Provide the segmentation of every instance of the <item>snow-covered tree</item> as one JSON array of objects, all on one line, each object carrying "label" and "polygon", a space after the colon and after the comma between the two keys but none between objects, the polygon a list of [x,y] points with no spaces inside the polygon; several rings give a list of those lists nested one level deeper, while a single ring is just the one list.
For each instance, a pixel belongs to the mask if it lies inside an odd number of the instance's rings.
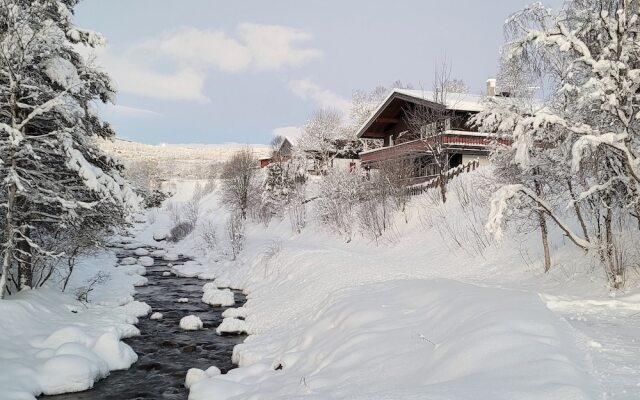
[{"label": "snow-covered tree", "polygon": [[2,274],[0,280],[0,296],[4,295],[9,277],[15,277],[13,268],[18,264],[16,287],[21,288],[32,285],[32,257],[55,257],[60,255],[49,250],[39,238],[60,229],[72,229],[87,224],[107,227],[106,221],[117,222],[122,220],[126,208],[135,204],[138,200],[120,175],[120,165],[97,148],[94,139],[112,137],[115,133],[95,112],[95,101],[112,102],[115,97],[115,86],[105,73],[89,65],[76,49],[78,45],[95,46],[104,43],[100,35],[74,27],[72,19],[75,0],[3,0],[0,9],[0,193],[4,231],[2,237]]},{"label": "snow-covered tree", "polygon": [[258,161],[250,147],[238,152],[223,166],[222,177],[223,181],[221,186],[223,199],[226,206],[237,214],[243,219],[246,219],[249,211],[259,205],[261,196],[261,186],[257,175]]},{"label": "snow-covered tree", "polygon": [[[526,110],[515,108],[510,100],[496,105],[478,118],[484,126],[500,132],[513,131],[514,162],[526,173],[563,168],[568,188],[567,204],[571,207],[578,203],[589,206],[593,233],[589,234],[582,223],[583,233],[576,233],[547,200],[531,187],[523,184],[513,184],[504,187],[496,194],[488,227],[499,236],[501,232],[501,224],[510,200],[520,197],[529,199],[555,222],[575,244],[587,250],[598,250],[612,287],[620,287],[624,282],[624,266],[619,262],[614,221],[625,221],[625,215],[640,216],[640,162],[638,158],[640,117],[640,42],[637,37],[640,26],[635,2],[627,0],[571,0],[558,15],[539,5],[528,7],[508,20],[507,27],[512,40],[507,44],[505,58],[511,65],[525,70],[529,78],[535,78],[534,85],[545,89],[542,93],[545,101],[541,106]],[[541,164],[541,153],[554,162]]]}]

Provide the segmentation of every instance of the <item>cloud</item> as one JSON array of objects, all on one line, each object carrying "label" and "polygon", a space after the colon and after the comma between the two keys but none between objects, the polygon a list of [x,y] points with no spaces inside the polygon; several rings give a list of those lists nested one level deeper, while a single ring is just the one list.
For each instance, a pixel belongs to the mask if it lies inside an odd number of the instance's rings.
[{"label": "cloud", "polygon": [[241,23],[236,29],[236,37],[232,37],[220,30],[205,30],[188,27],[177,30],[158,39],[146,41],[138,45],[140,49],[156,54],[160,54],[182,64],[200,68],[208,68],[212,67],[227,72],[237,72],[249,69],[264,70],[275,70],[285,67],[298,67],[323,56],[320,50],[303,46],[313,38],[308,33],[289,27],[277,25],[263,25],[247,23]]},{"label": "cloud", "polygon": [[161,114],[154,111],[140,108],[126,106],[117,104],[119,105],[111,105],[107,106],[107,110],[110,112],[134,118],[149,118],[161,116]]},{"label": "cloud", "polygon": [[[124,48],[103,48],[91,52],[114,79],[122,91],[150,98],[165,100],[206,102],[210,101],[204,92],[205,82],[212,69],[233,73],[250,70],[261,71],[272,71],[287,67],[299,67],[323,56],[321,51],[307,45],[312,38],[310,34],[294,28],[285,26],[242,23],[236,27],[233,36],[219,30],[204,30],[191,27],[182,28],[157,38],[131,44]],[[90,51],[79,49],[86,57]]]},{"label": "cloud", "polygon": [[294,94],[304,100],[310,100],[316,103],[319,107],[335,109],[344,113],[348,114],[351,107],[351,102],[332,91],[321,87],[311,81],[306,79],[294,80],[289,83],[289,87]]}]

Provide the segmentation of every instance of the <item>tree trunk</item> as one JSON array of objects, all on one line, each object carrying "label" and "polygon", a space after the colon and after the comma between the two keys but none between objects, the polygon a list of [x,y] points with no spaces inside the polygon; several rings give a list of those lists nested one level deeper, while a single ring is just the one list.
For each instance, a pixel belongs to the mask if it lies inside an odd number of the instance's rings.
[{"label": "tree trunk", "polygon": [[19,279],[18,281],[19,285],[18,290],[21,290],[33,287],[33,283],[32,250],[27,238],[29,238],[30,232],[29,228],[24,228],[22,231],[23,238],[15,244],[19,254],[17,258],[18,264],[18,273]]},{"label": "tree trunk", "polygon": [[[538,210],[537,212],[541,233],[541,237],[543,246],[544,256],[544,272],[546,273],[550,271],[551,265],[551,261],[549,245],[548,240],[548,227],[544,210]],[[538,180],[534,180],[534,184],[537,196],[541,196],[542,192],[541,186]]]},{"label": "tree trunk", "polygon": [[570,194],[572,199],[575,212],[580,224],[583,231],[584,236],[587,241],[591,241],[590,240],[587,227],[582,214],[580,206],[577,201],[577,198],[574,191],[572,182],[570,177],[569,179],[568,177],[567,182]]},{"label": "tree trunk", "polygon": [[16,193],[16,189],[15,185],[11,185],[8,190],[7,199],[7,208],[5,218],[5,238],[3,259],[2,266],[2,273],[0,277],[0,299],[4,298],[11,265],[13,260],[14,242],[14,236],[13,215]]}]

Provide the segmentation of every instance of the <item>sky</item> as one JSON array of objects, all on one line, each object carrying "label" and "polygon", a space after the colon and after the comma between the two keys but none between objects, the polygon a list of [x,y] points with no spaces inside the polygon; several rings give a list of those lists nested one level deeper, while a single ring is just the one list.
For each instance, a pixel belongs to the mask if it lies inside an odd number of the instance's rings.
[{"label": "sky", "polygon": [[[494,77],[503,39],[503,23],[509,15],[528,4],[532,0],[460,0],[456,1],[408,0],[185,0],[84,0],[76,9],[76,22],[79,27],[100,32],[107,38],[107,46],[94,50],[95,61],[111,74],[119,88],[117,105],[103,107],[103,117],[115,127],[119,137],[146,143],[269,143],[274,134],[294,134],[317,108],[326,107],[342,111],[347,116],[353,89],[368,90],[400,80],[417,88],[430,89],[436,65],[446,58],[454,77],[464,80],[474,93],[482,93],[488,78]],[[562,0],[546,0],[544,4],[557,8]]]}]

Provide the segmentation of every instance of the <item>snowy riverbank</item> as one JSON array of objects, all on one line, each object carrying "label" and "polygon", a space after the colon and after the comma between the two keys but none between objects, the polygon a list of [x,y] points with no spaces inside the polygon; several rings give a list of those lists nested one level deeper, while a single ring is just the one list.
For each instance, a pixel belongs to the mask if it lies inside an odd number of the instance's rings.
[{"label": "snowy riverbank", "polygon": [[[207,379],[191,387],[191,399],[222,398],[228,399],[309,397],[314,398],[424,398],[426,392],[445,398],[497,398],[594,399],[609,396],[632,399],[640,390],[632,374],[616,373],[616,370],[632,371],[640,366],[633,354],[639,348],[631,336],[609,348],[605,337],[615,335],[615,330],[640,333],[638,320],[623,318],[638,306],[637,289],[610,297],[603,274],[583,254],[564,241],[559,232],[551,232],[554,245],[554,271],[542,275],[540,255],[530,250],[539,248],[537,235],[505,240],[500,246],[489,245],[480,256],[446,242],[435,228],[425,223],[425,214],[457,215],[459,204],[454,197],[444,206],[433,206],[416,197],[405,215],[398,217],[392,239],[377,243],[358,237],[348,243],[311,221],[299,236],[292,233],[288,220],[274,220],[267,226],[251,223],[247,228],[245,249],[236,262],[229,261],[224,225],[227,217],[216,192],[200,200],[200,220],[216,227],[218,246],[205,252],[198,228],[172,251],[198,255],[201,266],[192,265],[188,273],[216,279],[213,286],[243,289],[248,295],[242,327],[252,336],[234,349],[234,359],[242,367],[228,374]],[[599,312],[599,305],[557,310],[557,299],[569,301],[597,300],[619,324],[608,331],[594,328],[586,314]],[[171,226],[168,212],[158,210],[150,227],[136,239],[151,240],[152,233]],[[178,203],[190,200],[193,182],[182,185],[173,201]],[[614,374],[618,379],[614,384],[607,378]]]}]

